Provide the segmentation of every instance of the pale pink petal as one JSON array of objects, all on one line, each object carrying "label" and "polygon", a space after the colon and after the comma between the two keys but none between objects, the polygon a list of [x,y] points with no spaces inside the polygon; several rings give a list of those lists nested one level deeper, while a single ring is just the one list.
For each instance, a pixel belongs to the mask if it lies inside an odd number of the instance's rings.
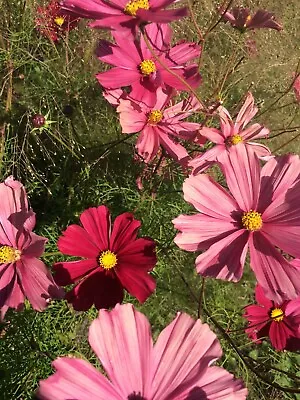
[{"label": "pale pink petal", "polygon": [[191,216],[181,215],[172,221],[175,228],[181,231],[175,238],[174,241],[180,248],[189,251],[197,251],[201,249],[205,249],[234,231],[237,230],[236,221],[224,220],[201,214],[196,214]]},{"label": "pale pink petal", "polygon": [[248,392],[242,381],[234,378],[234,376],[222,368],[214,366],[207,369],[205,373],[199,379],[195,384],[193,388],[187,390],[179,396],[176,396],[176,400],[198,400],[202,399],[209,400],[245,400]]},{"label": "pale pink petal", "polygon": [[219,144],[224,144],[225,142],[225,138],[222,134],[222,131],[217,130],[219,129],[213,128],[204,127],[199,130],[200,134],[204,136],[209,140],[214,143]]},{"label": "pale pink petal", "polygon": [[248,147],[241,143],[231,147],[230,152],[224,152],[221,157],[219,155],[218,159],[222,165],[222,169],[226,178],[226,181],[230,191],[240,207],[243,211],[256,210],[260,187],[260,165],[257,157],[249,146]]},{"label": "pale pink petal", "polygon": [[249,140],[254,139],[265,138],[269,133],[269,129],[265,128],[259,124],[257,123],[250,126],[250,127],[240,132],[239,133],[239,134],[243,139],[248,141]]},{"label": "pale pink petal", "polygon": [[151,126],[145,126],[145,127],[140,134],[136,144],[136,148],[138,153],[143,159],[146,163],[150,162],[154,157],[157,153],[159,148],[160,142],[160,138],[158,132]]},{"label": "pale pink petal", "polygon": [[262,287],[267,297],[279,304],[283,303],[283,301],[293,299],[300,295],[300,269],[287,262],[283,257],[265,237],[262,233],[257,232],[250,235],[249,245],[250,251],[250,265],[256,276],[257,281]]},{"label": "pale pink petal", "polygon": [[125,304],[121,306],[117,305],[112,311],[100,310],[98,319],[94,320],[91,325],[89,332],[89,341],[91,346],[100,360],[104,368],[116,389],[123,399],[127,399],[130,394],[140,392],[142,397],[149,398],[149,392],[151,389],[151,363],[152,341],[150,325],[146,317],[142,314],[133,308],[132,304]]},{"label": "pale pink petal", "polygon": [[136,103],[126,100],[121,100],[117,110],[120,116],[120,122],[122,129],[122,133],[134,133],[139,132],[143,129],[147,122],[147,118],[146,114]]},{"label": "pale pink petal", "polygon": [[166,151],[168,155],[172,157],[175,161],[180,162],[187,161],[189,157],[189,155],[186,149],[179,143],[175,143],[163,130],[158,127],[156,127],[160,140],[160,144]]},{"label": "pale pink petal", "polygon": [[259,143],[250,142],[246,142],[245,145],[245,146],[249,146],[251,147],[253,152],[255,153],[257,157],[263,160],[265,160],[266,157],[270,157],[271,156],[271,152],[269,148]]},{"label": "pale pink petal", "polygon": [[225,107],[220,106],[218,109],[219,116],[220,118],[220,122],[221,132],[222,132],[225,139],[234,134],[233,125],[233,123],[229,113]]},{"label": "pale pink petal", "polygon": [[254,100],[253,96],[249,91],[246,98],[244,103],[239,112],[234,125],[235,132],[238,132],[246,126],[252,119],[256,114],[258,110],[258,109],[254,104]]},{"label": "pale pink petal", "polygon": [[196,111],[202,107],[198,100],[195,96],[190,96],[189,98],[185,99],[178,103],[172,106],[171,106],[164,110],[164,118],[165,120],[172,119],[178,121],[179,121],[191,115]]},{"label": "pale pink petal", "polygon": [[239,230],[232,233],[211,246],[209,249],[196,258],[196,267],[197,271],[200,275],[210,277],[237,282],[239,281],[243,273],[243,267],[244,265],[248,247],[248,239],[249,235],[247,231]]},{"label": "pale pink petal", "polygon": [[[162,125],[160,125],[161,130],[165,132],[178,138],[179,138],[186,140],[193,141],[197,138],[196,137],[199,132],[199,128],[200,124],[189,122],[184,122],[180,121],[177,123],[172,123],[170,120],[170,124]],[[204,137],[203,140],[207,140]],[[199,138],[201,137],[200,135]]]},{"label": "pale pink petal", "polygon": [[168,53],[168,58],[173,62],[179,65],[183,64],[191,60],[200,56],[201,51],[201,47],[195,43],[191,42],[184,42],[186,43],[179,44],[172,47]]},{"label": "pale pink petal", "polygon": [[56,373],[45,380],[40,381],[40,387],[38,391],[38,398],[42,400],[69,400],[73,399],[88,400],[123,400],[122,396],[101,373],[94,368],[91,364],[84,360],[68,357],[63,358],[59,358],[53,362],[53,366],[56,370]]},{"label": "pale pink petal", "polygon": [[29,258],[24,256],[17,263],[17,268],[21,283],[25,294],[34,309],[40,311],[46,308],[50,298],[63,298],[63,292],[55,283],[49,271],[41,260],[34,258]]},{"label": "pale pink petal", "polygon": [[41,256],[44,252],[45,248],[45,244],[47,241],[47,239],[32,232],[31,232],[29,236],[30,238],[30,243],[28,243],[27,247],[22,250],[22,254],[31,257],[35,257],[37,258]]},{"label": "pale pink petal", "polygon": [[283,199],[287,192],[299,177],[300,169],[300,161],[298,156],[289,154],[271,159],[263,166],[261,173],[261,184],[259,206],[259,212],[264,213],[265,218],[270,218],[275,208],[283,203]]},{"label": "pale pink petal", "polygon": [[208,168],[212,166],[223,153],[227,151],[225,145],[220,144],[220,145],[217,144],[210,149],[205,151],[205,152],[200,155],[189,161],[189,166],[193,167],[193,175],[195,175],[203,172]]},{"label": "pale pink petal", "polygon": [[112,106],[113,106],[117,107],[119,104],[121,98],[126,98],[127,94],[124,90],[120,89],[114,89],[110,90],[108,89],[102,92],[103,96]]},{"label": "pale pink petal", "polygon": [[178,313],[177,317],[160,334],[154,347],[154,358],[152,364],[151,373],[153,379],[150,398],[154,400],[171,399],[176,399],[180,394],[188,389],[192,389],[199,378],[207,369],[207,367],[221,356],[222,351],[216,336],[210,329],[207,324],[202,324],[200,320],[194,321],[191,317],[186,314]]},{"label": "pale pink petal", "polygon": [[232,216],[238,207],[235,201],[226,191],[223,187],[218,184],[208,175],[201,174],[196,176],[191,176],[185,180],[183,185],[184,199],[195,207],[200,212],[220,220],[232,221]]}]

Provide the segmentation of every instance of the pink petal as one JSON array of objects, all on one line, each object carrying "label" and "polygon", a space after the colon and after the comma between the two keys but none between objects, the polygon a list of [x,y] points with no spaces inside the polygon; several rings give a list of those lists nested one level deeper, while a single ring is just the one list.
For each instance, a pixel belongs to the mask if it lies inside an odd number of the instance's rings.
[{"label": "pink petal", "polygon": [[107,250],[109,245],[110,223],[110,215],[109,211],[107,207],[103,205],[98,207],[92,207],[84,211],[80,216],[80,220],[85,230],[96,245],[100,250]]},{"label": "pink petal", "polygon": [[145,126],[147,122],[147,118],[146,114],[136,103],[126,100],[120,100],[119,107],[118,105],[117,111],[120,116],[120,122],[122,129],[122,133],[131,133],[140,132]]},{"label": "pink petal", "polygon": [[199,133],[204,136],[209,140],[214,143],[219,144],[224,144],[226,138],[222,135],[222,131],[217,130],[219,129],[213,128],[204,127],[200,129]]},{"label": "pink petal", "polygon": [[126,69],[119,67],[115,67],[110,70],[105,72],[96,74],[97,79],[102,86],[106,88],[115,89],[131,85],[135,82],[140,80],[141,76],[137,68],[134,70]]},{"label": "pink petal", "polygon": [[100,40],[99,44],[96,51],[96,55],[102,62],[118,67],[131,70],[135,70],[141,61],[141,58],[133,41],[132,40],[132,44],[129,40],[126,47],[122,48],[109,42],[105,40]]},{"label": "pink petal", "polygon": [[210,216],[200,214],[196,214],[191,216],[181,215],[172,221],[175,228],[181,231],[175,238],[174,241],[180,248],[189,251],[197,251],[201,249],[206,249],[216,242],[223,238],[237,229],[236,224],[234,220],[230,221],[214,218]]},{"label": "pink petal", "polygon": [[35,234],[36,233],[31,232],[29,238],[30,236],[30,244],[29,244],[22,250],[22,254],[25,256],[38,258],[39,257],[44,253],[45,248],[45,244],[48,240],[46,238]]},{"label": "pink petal", "polygon": [[170,60],[178,65],[180,65],[184,64],[189,61],[200,56],[201,51],[201,47],[195,43],[191,42],[184,42],[186,43],[179,44],[172,47],[168,53],[168,57]]},{"label": "pink petal", "polygon": [[228,221],[232,221],[232,215],[237,211],[238,207],[234,199],[218,184],[208,175],[201,174],[196,176],[191,176],[185,180],[183,185],[184,199],[195,207],[200,212],[218,219]]},{"label": "pink petal", "polygon": [[145,126],[145,127],[140,134],[136,144],[136,148],[138,153],[142,158],[145,163],[148,163],[154,158],[158,151],[160,143],[160,137],[157,131],[151,126]]},{"label": "pink petal", "polygon": [[220,106],[218,109],[218,111],[220,119],[220,124],[221,130],[223,134],[224,138],[226,138],[230,136],[234,133],[232,120],[229,113],[225,107]]},{"label": "pink petal", "polygon": [[71,261],[63,262],[59,262],[54,264],[53,269],[55,272],[54,278],[56,283],[61,286],[65,286],[75,282],[79,280],[84,276],[94,269],[99,267],[96,259],[87,259],[85,260]]},{"label": "pink petal", "polygon": [[264,289],[259,285],[257,285],[255,289],[255,296],[257,303],[258,303],[264,306],[267,310],[273,307],[273,302],[266,297],[265,294]]},{"label": "pink petal", "polygon": [[248,146],[250,146],[252,150],[256,155],[256,156],[262,160],[265,160],[265,156],[266,158],[271,156],[271,152],[269,148],[259,143],[250,142],[246,142],[245,144],[246,148]]},{"label": "pink petal", "polygon": [[94,242],[92,237],[88,234],[86,230],[80,226],[75,224],[67,227],[67,229],[63,232],[63,236],[59,237],[57,245],[59,250],[64,254],[81,257],[91,258],[91,259],[95,258],[100,254],[100,250]]},{"label": "pink petal", "polygon": [[180,395],[176,400],[197,400],[204,398],[208,400],[245,400],[248,392],[241,380],[235,379],[233,375],[228,372],[225,369],[215,366],[208,368],[195,384],[194,388],[190,388]]},{"label": "pink petal", "polygon": [[258,159],[250,147],[240,143],[231,147],[230,152],[225,152],[217,158],[221,162],[223,171],[226,178],[226,181],[231,193],[237,202],[240,208],[244,211],[256,210],[258,200],[260,185],[260,167]]},{"label": "pink petal", "polygon": [[130,394],[140,392],[142,397],[149,398],[149,392],[151,388],[151,364],[152,342],[150,325],[146,317],[142,314],[134,309],[130,303],[123,305],[118,305],[110,312],[104,310],[100,310],[98,318],[92,322],[89,332],[89,342],[99,359],[117,391],[119,392],[123,399],[127,399]]},{"label": "pink petal", "polygon": [[40,386],[38,392],[38,398],[42,400],[64,400],[69,399],[92,400],[123,400],[122,396],[101,373],[94,368],[91,364],[84,360],[69,357],[61,358],[61,357],[53,362],[53,367],[57,370],[56,373],[45,380],[40,381]]},{"label": "pink petal", "polygon": [[154,357],[151,372],[153,379],[150,398],[154,400],[167,399],[176,399],[180,394],[188,389],[192,389],[199,378],[207,369],[207,367],[221,356],[222,351],[216,336],[210,329],[207,324],[202,324],[200,320],[194,321],[191,317],[186,314],[178,313],[176,318],[160,334],[154,347]]},{"label": "pink petal", "polygon": [[300,269],[295,267],[286,261],[282,256],[266,238],[263,234],[256,232],[250,236],[249,244],[250,250],[250,265],[256,276],[258,282],[264,290],[266,296],[278,304],[284,303],[283,301],[294,298],[300,295]]},{"label": "pink petal", "polygon": [[256,114],[258,112],[258,108],[254,105],[254,100],[253,95],[249,92],[242,107],[241,108],[236,119],[234,126],[235,131],[238,132],[246,126],[252,119]]},{"label": "pink petal", "polygon": [[176,143],[166,134],[165,134],[161,128],[157,127],[158,133],[159,131],[160,142],[161,146],[165,149],[168,155],[172,157],[175,161],[180,162],[189,158],[189,155],[187,151],[181,144],[177,143]]},{"label": "pink petal", "polygon": [[287,340],[291,335],[292,332],[290,330],[285,324],[282,320],[282,322],[273,321],[271,324],[269,334],[270,340],[272,344],[277,350],[281,351],[285,349],[287,344]]},{"label": "pink petal", "polygon": [[[171,27],[167,24],[159,24],[154,23],[146,25],[145,30],[146,36],[148,39],[152,48],[156,52],[160,53],[161,51],[165,51],[169,48],[172,36],[172,31]],[[148,47],[142,38],[140,43],[142,54],[144,59],[152,59],[153,56]],[[150,10],[150,15],[154,15],[153,14]]]},{"label": "pink petal", "polygon": [[196,258],[196,266],[197,272],[203,276],[211,277],[235,282],[239,281],[243,273],[243,267],[244,265],[248,247],[248,241],[249,233],[242,230],[239,230],[232,233],[211,246],[209,249]]},{"label": "pink petal", "polygon": [[137,12],[137,16],[143,20],[146,21],[150,22],[166,24],[172,21],[180,19],[188,15],[188,12],[186,7],[183,8],[166,10],[151,10],[139,9]]},{"label": "pink petal", "polygon": [[189,162],[189,166],[193,167],[193,175],[195,175],[203,172],[208,168],[212,166],[223,153],[223,152],[227,151],[225,145],[219,145],[217,144],[210,149],[205,151],[205,152],[198,156],[197,156]]},{"label": "pink petal", "polygon": [[34,258],[29,258],[24,256],[17,263],[17,268],[21,283],[25,294],[34,309],[40,311],[46,308],[50,298],[62,298],[64,292],[56,285],[50,272],[41,260]]},{"label": "pink petal", "polygon": [[260,125],[260,124],[257,123],[250,126],[250,127],[244,130],[239,133],[242,138],[247,141],[253,139],[264,138],[269,134],[269,130]]}]

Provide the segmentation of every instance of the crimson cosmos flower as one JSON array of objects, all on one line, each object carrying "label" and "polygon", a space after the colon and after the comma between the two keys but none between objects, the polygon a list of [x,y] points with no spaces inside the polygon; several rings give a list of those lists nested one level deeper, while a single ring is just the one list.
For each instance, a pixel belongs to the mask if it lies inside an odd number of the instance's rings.
[{"label": "crimson cosmos flower", "polygon": [[141,225],[140,221],[134,219],[133,215],[129,213],[123,213],[116,218],[112,228],[111,226],[109,209],[105,206],[100,206],[87,209],[81,214],[80,219],[82,226],[71,224],[58,240],[58,248],[62,253],[73,256],[83,257],[83,260],[56,263],[53,268],[56,272],[55,279],[62,287],[75,283],[74,287],[66,294],[66,298],[76,310],[88,310],[94,303],[97,309],[111,307],[123,301],[123,288],[143,303],[154,290],[156,285],[154,279],[147,273],[153,269],[156,262],[155,243],[151,238],[136,238],[137,232]]},{"label": "crimson cosmos flower", "polygon": [[283,350],[285,349],[293,351],[300,349],[300,298],[279,304],[267,299],[262,288],[258,284],[255,291],[255,297],[258,304],[256,305],[250,305],[246,307],[244,316],[249,322],[249,326],[245,331],[251,339],[257,343],[261,343],[261,338],[269,336],[272,345],[278,350]]}]

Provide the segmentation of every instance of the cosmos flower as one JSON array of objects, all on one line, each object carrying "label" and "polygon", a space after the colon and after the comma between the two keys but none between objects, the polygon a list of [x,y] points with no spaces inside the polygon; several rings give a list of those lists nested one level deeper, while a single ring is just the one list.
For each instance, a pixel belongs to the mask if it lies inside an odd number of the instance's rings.
[{"label": "cosmos flower", "polygon": [[288,350],[295,351],[300,349],[300,298],[293,300],[284,302],[280,304],[273,302],[265,297],[263,289],[258,284],[255,291],[255,296],[257,305],[250,305],[246,307],[244,316],[249,322],[249,326],[245,331],[251,339],[257,343],[260,343],[262,338],[269,337],[273,347],[278,350]]},{"label": "cosmos flower", "polygon": [[149,22],[164,23],[168,23],[172,21],[177,20],[187,15],[187,7],[165,10],[165,8],[178,1],[174,0],[112,0],[108,1],[104,0],[64,0],[62,3],[63,10],[76,16],[96,20],[88,25],[93,28],[107,28],[117,30],[131,29],[134,31],[137,26]]},{"label": "cosmos flower", "polygon": [[145,301],[155,289],[155,281],[149,274],[156,262],[155,243],[151,238],[137,238],[137,232],[141,225],[140,221],[134,219],[133,215],[129,213],[123,213],[115,219],[113,226],[111,226],[109,209],[105,206],[100,206],[87,209],[81,214],[80,219],[82,226],[76,225],[70,225],[58,240],[58,248],[64,254],[85,258],[77,261],[59,262],[54,265],[56,282],[62,286],[76,283],[71,290],[66,294],[66,298],[76,310],[88,310],[94,303],[97,309],[111,307],[118,303],[122,302],[124,288],[141,302]]},{"label": "cosmos flower", "polygon": [[26,296],[35,310],[40,311],[44,310],[47,306],[51,298],[59,298],[63,297],[63,292],[54,282],[50,272],[42,261],[38,259],[44,253],[44,246],[47,239],[32,232],[35,225],[35,214],[29,206],[25,189],[21,183],[10,177],[0,184],[0,196],[1,200],[0,209],[0,302],[1,316],[3,319],[8,308],[13,308],[18,310],[22,310]]},{"label": "cosmos flower", "polygon": [[278,250],[299,258],[300,254],[299,242],[300,238],[300,179],[300,161],[298,156],[286,155],[270,159],[261,170],[258,158],[252,149],[240,143],[222,156],[222,167],[230,194],[205,173],[190,177],[184,182],[183,189],[185,200],[192,204],[200,213],[191,216],[181,215],[173,221],[175,227],[181,231],[175,238],[175,243],[181,248],[188,251],[206,250],[196,258],[196,271],[202,275],[236,282],[241,278],[248,248],[250,252],[250,265],[256,276],[258,282],[268,298],[280,304],[284,301],[300,296],[300,270],[287,261]]},{"label": "cosmos flower", "polygon": [[[166,153],[177,161],[183,163],[189,158],[187,151],[177,140],[182,139],[194,141],[201,124],[181,121],[201,107],[197,99],[191,97],[174,105],[169,104],[173,96],[172,92],[166,93],[159,88],[157,92],[157,100],[153,108],[137,102],[120,98],[117,110],[120,116],[120,122],[123,133],[128,133],[140,132],[136,147],[138,153],[145,162],[148,163],[153,160],[158,151],[160,146],[165,149]],[[201,142],[204,143],[206,139]]]},{"label": "cosmos flower", "polygon": [[78,17],[72,17],[62,10],[61,6],[59,1],[55,0],[51,0],[47,5],[43,7],[41,6],[37,7],[37,16],[35,20],[38,31],[44,36],[48,37],[51,41],[56,42],[58,41],[60,36],[76,27],[79,21]]},{"label": "cosmos flower", "polygon": [[89,332],[89,342],[106,372],[105,376],[88,362],[82,359],[67,357],[62,357],[52,362],[56,372],[46,380],[41,381],[37,396],[42,400],[66,400],[70,399],[93,400],[188,400],[196,399],[218,400],[246,400],[247,392],[240,380],[235,380],[233,376],[222,368],[210,365],[222,356],[222,350],[216,336],[210,329],[207,324],[202,324],[200,320],[195,321],[185,313],[178,313],[175,319],[162,331],[154,345],[152,339],[151,328],[147,318],[130,304],[116,305],[112,311],[100,310],[98,318],[92,322]]},{"label": "cosmos flower", "polygon": [[[131,34],[125,35],[119,32],[113,32],[116,43],[116,45],[101,39],[97,52],[98,59],[104,62],[113,65],[115,67],[103,73],[96,74],[96,77],[101,85],[106,89],[117,89],[122,87],[131,86],[130,97],[137,102],[142,102],[150,107],[156,103],[157,97],[156,91],[159,87],[168,90],[172,88],[179,90],[187,90],[186,86],[180,80],[167,70],[154,59],[142,36],[138,42]],[[162,24],[151,24],[145,27],[146,34],[156,55],[171,71],[175,73],[183,79],[193,88],[198,87],[201,81],[201,77],[199,73],[197,64],[186,64],[200,55],[200,48],[197,44],[188,42],[178,44],[172,47],[170,46],[172,31],[168,25]]]},{"label": "cosmos flower", "polygon": [[250,14],[250,9],[241,7],[235,7],[230,11],[225,12],[220,9],[219,11],[225,21],[227,21],[235,28],[243,32],[250,30],[262,28],[267,28],[274,29],[278,31],[283,30],[282,25],[277,22],[273,14],[265,10],[259,9],[252,17]]},{"label": "cosmos flower", "polygon": [[229,152],[239,143],[244,143],[247,147],[251,147],[258,157],[267,157],[271,155],[270,151],[265,145],[253,142],[251,140],[265,137],[269,134],[269,130],[258,123],[254,123],[247,128],[246,127],[259,110],[254,104],[254,99],[251,93],[248,93],[244,103],[237,116],[235,122],[233,122],[228,111],[223,107],[219,107],[220,129],[205,127],[200,130],[201,135],[205,137],[212,142],[215,143],[215,146],[191,160],[189,164],[193,169],[193,174],[201,173],[217,161],[218,161],[224,152]]}]

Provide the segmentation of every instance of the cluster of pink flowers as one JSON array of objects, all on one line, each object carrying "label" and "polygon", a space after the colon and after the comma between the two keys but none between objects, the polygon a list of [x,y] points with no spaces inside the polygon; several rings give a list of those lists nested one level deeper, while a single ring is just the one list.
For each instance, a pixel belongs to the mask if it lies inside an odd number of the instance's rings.
[{"label": "cluster of pink flowers", "polygon": [[[202,80],[196,60],[201,55],[201,48],[197,43],[182,41],[172,45],[172,30],[168,23],[187,15],[187,7],[169,9],[177,0],[65,0],[60,4],[51,2],[48,10],[40,8],[39,29],[54,41],[67,23],[69,29],[77,23],[78,18],[92,19],[90,27],[112,29],[113,42],[100,40],[96,53],[99,60],[113,67],[95,76],[104,89],[104,97],[117,109],[123,134],[139,133],[136,145],[137,153],[145,163],[151,163],[160,150],[192,172],[183,185],[184,198],[199,212],[193,215],[180,215],[172,221],[178,231],[175,242],[183,251],[200,252],[196,259],[196,270],[200,275],[236,282],[241,279],[248,250],[250,254],[250,266],[257,280],[256,299],[258,304],[246,307],[245,317],[250,321],[245,333],[257,343],[269,335],[272,345],[279,350],[300,348],[300,247],[300,161],[298,156],[288,155],[275,158],[267,147],[252,140],[267,137],[269,129],[258,123],[249,124],[258,111],[252,93],[247,93],[235,120],[224,106],[214,109],[219,128],[185,120],[205,108],[195,92]],[[163,331],[153,346],[149,324],[146,318],[129,304],[121,305],[125,290],[142,303],[154,292],[156,284],[151,274],[156,263],[155,242],[150,238],[136,236],[141,224],[130,212],[117,216],[112,225],[108,208],[104,205],[87,209],[80,216],[80,225],[69,225],[57,242],[61,253],[80,259],[54,263],[54,279],[40,258],[46,239],[33,233],[35,218],[21,183],[9,178],[0,186],[0,197],[4,200],[0,207],[0,303],[2,318],[9,307],[20,310],[26,296],[36,310],[43,310],[51,298],[61,298],[65,295],[60,286],[72,286],[64,297],[77,310],[87,310],[94,305],[101,312],[90,328],[89,341],[109,377],[104,376],[86,361],[74,358],[60,358],[54,362],[55,374],[41,382],[38,397],[46,400],[87,399],[174,400],[199,398],[233,400],[244,400],[248,393],[240,381],[221,368],[210,365],[222,355],[218,341],[208,326],[181,313]],[[252,18],[248,9],[235,8],[230,12],[220,10],[223,19],[242,32],[256,28],[269,28],[280,30],[281,26],[269,12],[260,9]],[[204,171],[214,164],[220,167],[226,181],[227,191]],[[184,143],[193,143],[203,153],[193,158]],[[176,96],[183,91],[189,92],[187,99],[176,101]],[[294,88],[298,102],[299,80],[296,76]],[[208,141],[214,145],[204,152],[203,145]],[[116,306],[111,312],[104,310]]]}]

